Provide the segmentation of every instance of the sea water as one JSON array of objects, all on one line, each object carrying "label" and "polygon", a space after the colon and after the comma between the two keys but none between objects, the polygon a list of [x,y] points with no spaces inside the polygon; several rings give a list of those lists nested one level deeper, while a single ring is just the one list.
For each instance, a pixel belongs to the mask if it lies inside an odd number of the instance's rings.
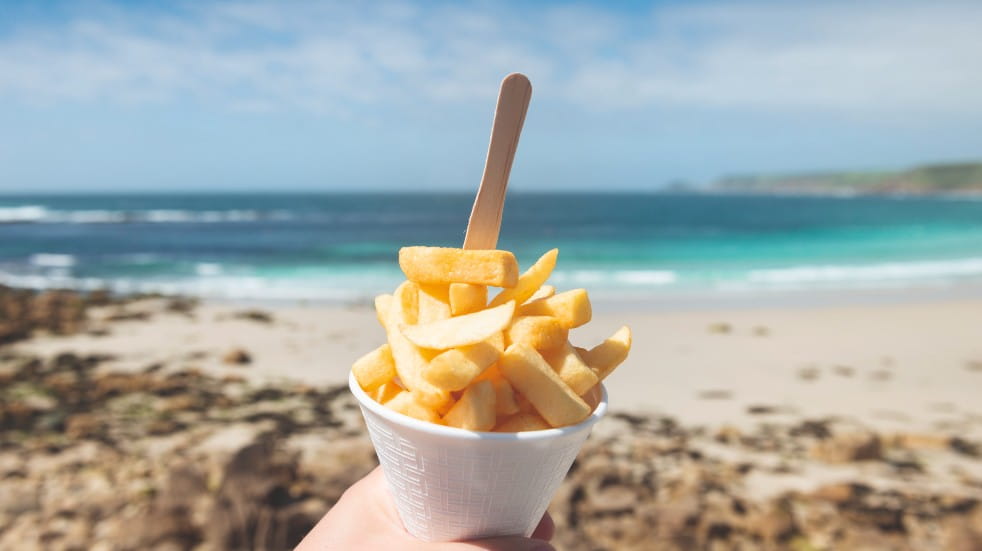
[{"label": "sea water", "polygon": [[[524,266],[553,246],[562,251],[551,282],[562,288],[588,287],[595,296],[625,300],[687,296],[708,297],[837,290],[947,288],[982,283],[982,200],[912,197],[810,197],[692,194],[531,194],[509,194],[498,247],[513,250]],[[401,278],[397,263],[397,248],[408,245],[461,246],[473,196],[466,194],[344,194],[21,195],[0,197],[0,284],[38,288],[110,289],[119,292],[163,292],[236,300],[360,301],[393,288]]]}]

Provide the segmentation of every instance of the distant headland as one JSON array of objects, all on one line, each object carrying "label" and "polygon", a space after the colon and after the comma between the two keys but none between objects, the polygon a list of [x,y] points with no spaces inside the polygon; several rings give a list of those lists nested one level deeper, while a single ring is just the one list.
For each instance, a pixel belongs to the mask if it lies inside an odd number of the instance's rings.
[{"label": "distant headland", "polygon": [[982,162],[965,162],[924,165],[901,171],[845,172],[824,172],[774,175],[736,175],[723,177],[708,188],[712,192],[826,195],[933,195],[982,196]]}]

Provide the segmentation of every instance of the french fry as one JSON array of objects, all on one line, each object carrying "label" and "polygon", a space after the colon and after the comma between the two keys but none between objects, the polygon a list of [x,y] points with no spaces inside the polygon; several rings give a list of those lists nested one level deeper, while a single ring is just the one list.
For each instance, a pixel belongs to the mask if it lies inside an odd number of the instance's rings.
[{"label": "french fry", "polygon": [[494,385],[496,396],[496,412],[499,417],[511,415],[520,411],[519,398],[512,387],[502,375],[496,365],[491,365],[480,374],[473,382],[478,382],[484,380],[490,381]]},{"label": "french fry", "polygon": [[423,370],[423,375],[426,380],[438,388],[450,391],[462,390],[489,366],[498,360],[502,350],[493,343],[488,341],[482,341],[471,345],[447,350],[434,357]]},{"label": "french fry", "polygon": [[479,285],[463,283],[451,283],[449,287],[449,301],[452,315],[456,316],[475,312],[484,309],[487,304],[487,287],[483,285]]},{"label": "french fry", "polygon": [[490,431],[496,423],[495,404],[495,391],[490,381],[482,381],[470,386],[452,408],[444,415],[443,420],[447,425],[468,430],[481,431]]},{"label": "french fry", "polygon": [[379,403],[384,405],[398,394],[405,391],[393,381],[390,380],[377,388],[371,396]]},{"label": "french fry", "polygon": [[399,265],[409,280],[420,283],[439,284],[466,283],[510,288],[517,284],[519,272],[517,261],[511,252],[499,250],[468,250],[452,248],[430,247],[420,247],[403,247],[399,253]]},{"label": "french fry", "polygon": [[383,294],[375,297],[374,301],[377,319],[380,325],[385,329],[385,317],[389,310],[393,296],[388,294]]},{"label": "french fry", "polygon": [[528,304],[537,300],[550,297],[555,294],[555,287],[551,285],[542,285],[537,291],[524,302],[524,304]]},{"label": "french fry", "polygon": [[401,324],[415,325],[418,321],[418,313],[419,293],[418,286],[409,280],[399,285],[393,295],[393,303],[398,303],[398,317],[397,322]]},{"label": "french fry", "polygon": [[515,343],[508,347],[498,363],[501,373],[513,387],[530,401],[540,415],[554,428],[578,423],[590,415],[591,407],[562,381],[558,375],[536,350],[523,343]]},{"label": "french fry", "polygon": [[630,350],[632,342],[632,335],[629,326],[623,326],[610,337],[600,344],[583,354],[583,359],[594,371],[600,380],[604,379],[618,366],[625,360]]},{"label": "french fry", "polygon": [[574,289],[549,297],[526,303],[519,308],[518,315],[522,316],[541,315],[552,316],[559,320],[563,327],[570,329],[584,325],[592,319],[592,309],[586,289]]},{"label": "french fry", "polygon": [[520,412],[506,418],[494,427],[494,432],[519,432],[539,430],[543,430],[552,428],[540,415],[534,412]]},{"label": "french fry", "polygon": [[384,344],[356,360],[352,366],[352,371],[361,388],[369,393],[385,383],[389,382],[396,374],[395,366],[389,344]]},{"label": "french fry", "polygon": [[524,343],[538,350],[546,350],[560,347],[566,342],[568,335],[568,330],[562,326],[558,320],[550,316],[520,316],[513,319],[511,324],[506,331],[506,340],[507,344],[518,343]]},{"label": "french fry", "polygon": [[502,377],[499,377],[491,380],[495,393],[496,398],[495,405],[495,411],[498,416],[505,416],[514,414],[520,411],[514,390],[510,383]]},{"label": "french fry", "polygon": [[548,278],[555,266],[558,255],[558,249],[552,249],[544,254],[524,273],[520,276],[516,285],[512,288],[504,289],[490,302],[489,306],[494,307],[512,300],[521,305],[534,294]]},{"label": "french fry", "polygon": [[532,413],[537,413],[536,409],[528,399],[524,396],[516,393],[516,402],[519,408],[519,412]]},{"label": "french fry", "polygon": [[599,382],[598,375],[583,361],[568,341],[562,346],[544,353],[542,355],[563,381],[578,395],[583,395]]},{"label": "french fry", "polygon": [[509,302],[500,306],[473,313],[425,324],[413,325],[407,325],[402,328],[404,335],[413,343],[419,347],[436,350],[443,350],[473,344],[487,339],[496,333],[501,331],[510,323],[515,307],[515,302]]},{"label": "french fry", "polygon": [[505,338],[503,332],[497,332],[484,341],[487,342],[496,348],[500,352],[498,353],[503,353],[505,349]]},{"label": "french fry", "polygon": [[418,310],[417,323],[424,324],[449,318],[451,314],[448,292],[448,285],[428,284],[418,284]]},{"label": "french fry", "polygon": [[396,294],[385,317],[385,327],[395,366],[399,379],[405,388],[413,393],[417,400],[423,405],[437,411],[448,403],[451,399],[449,392],[435,387],[423,378],[422,372],[429,360],[418,347],[406,338],[400,328],[407,316],[403,308],[411,301],[401,299],[399,295],[416,294],[415,286],[409,282],[405,282],[396,290]]},{"label": "french fry", "polygon": [[[514,254],[498,250],[469,250],[433,247],[404,247],[399,254],[400,266],[408,278],[391,295],[385,294],[375,297],[376,313],[389,342],[353,362],[352,376],[372,399],[396,411],[426,421],[477,431],[521,432],[575,424],[588,417],[593,408],[582,398],[626,359],[631,346],[631,330],[625,326],[591,350],[572,346],[568,340],[569,331],[590,321],[593,307],[584,288],[559,293],[545,282],[555,267],[559,250],[549,250],[520,276]],[[488,303],[488,285],[505,288]]]},{"label": "french fry", "polygon": [[385,406],[401,414],[421,420],[440,424],[441,420],[439,416],[436,412],[418,401],[416,395],[407,391],[401,391],[385,403]]}]

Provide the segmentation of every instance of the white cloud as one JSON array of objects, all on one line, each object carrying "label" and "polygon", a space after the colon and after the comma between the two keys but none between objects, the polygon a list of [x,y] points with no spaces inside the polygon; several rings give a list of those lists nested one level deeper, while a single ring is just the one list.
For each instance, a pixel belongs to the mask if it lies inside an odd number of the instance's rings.
[{"label": "white cloud", "polygon": [[632,111],[678,106],[824,110],[873,113],[970,114],[982,111],[982,5],[943,3],[779,3],[703,4],[660,7],[638,17],[596,7],[504,7],[500,4],[318,3],[231,2],[215,4],[187,4],[179,14],[163,15],[116,7],[57,23],[16,26],[0,40],[0,98],[42,103],[104,101],[127,103],[199,101],[250,111],[291,109],[341,116],[357,116],[368,107],[488,101],[500,76],[516,69],[531,74],[538,94],[578,107]]}]

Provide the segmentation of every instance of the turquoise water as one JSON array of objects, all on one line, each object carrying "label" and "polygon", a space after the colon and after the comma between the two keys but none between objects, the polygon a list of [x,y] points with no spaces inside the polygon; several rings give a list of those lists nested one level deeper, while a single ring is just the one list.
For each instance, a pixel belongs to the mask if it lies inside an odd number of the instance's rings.
[{"label": "turquoise water", "polygon": [[[841,289],[942,287],[982,281],[982,201],[921,198],[847,198],[639,194],[510,194],[498,246],[515,251],[524,265],[552,246],[562,250],[553,282],[562,287],[588,286],[595,295],[624,298],[653,296]],[[359,300],[390,289],[401,279],[395,256],[400,246],[418,244],[460,246],[473,197],[447,194],[192,194],[180,195],[0,196],[0,283],[31,287],[110,288],[121,292],[152,291],[231,299],[286,300]]]}]

